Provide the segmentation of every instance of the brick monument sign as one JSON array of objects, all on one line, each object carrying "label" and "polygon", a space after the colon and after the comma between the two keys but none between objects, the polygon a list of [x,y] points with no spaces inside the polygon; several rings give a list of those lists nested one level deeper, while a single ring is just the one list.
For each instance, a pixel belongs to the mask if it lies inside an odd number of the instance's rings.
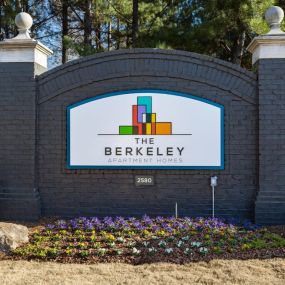
[{"label": "brick monument sign", "polygon": [[215,200],[215,213],[217,217],[235,217],[250,219],[261,224],[281,224],[285,221],[285,34],[279,28],[283,18],[279,8],[273,7],[267,11],[266,18],[271,28],[269,33],[255,38],[247,49],[253,54],[254,73],[233,64],[207,56],[183,51],[151,49],[133,49],[112,51],[81,58],[47,71],[47,58],[52,52],[38,41],[30,38],[28,31],[32,24],[29,14],[21,13],[15,19],[20,31],[18,36],[0,43],[0,219],[37,219],[42,216],[110,216],[173,215],[176,203],[180,216],[210,216],[212,212],[211,176],[218,176]]}]

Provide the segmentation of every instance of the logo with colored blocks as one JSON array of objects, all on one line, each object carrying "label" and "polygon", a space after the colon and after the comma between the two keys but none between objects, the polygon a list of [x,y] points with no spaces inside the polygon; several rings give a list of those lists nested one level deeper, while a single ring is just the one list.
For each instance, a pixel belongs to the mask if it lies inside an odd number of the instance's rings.
[{"label": "logo with colored blocks", "polygon": [[132,105],[132,125],[125,125],[119,126],[119,135],[172,135],[172,122],[157,122],[157,114],[152,112],[152,96],[137,96],[137,105]]}]

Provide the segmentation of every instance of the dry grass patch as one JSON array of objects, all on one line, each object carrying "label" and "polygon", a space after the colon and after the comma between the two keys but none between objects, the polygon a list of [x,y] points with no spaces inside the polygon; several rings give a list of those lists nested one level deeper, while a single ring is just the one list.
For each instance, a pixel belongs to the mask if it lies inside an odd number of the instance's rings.
[{"label": "dry grass patch", "polygon": [[19,261],[0,261],[0,285],[17,284],[77,284],[135,284],[161,284],[165,285],[170,284],[248,284],[277,284],[285,284],[285,259],[279,258],[274,259],[260,260],[213,260],[208,263],[204,262],[191,263],[183,265],[169,264],[165,263],[147,264],[136,266],[118,263],[96,264],[89,265],[85,264],[64,264],[51,262]]}]

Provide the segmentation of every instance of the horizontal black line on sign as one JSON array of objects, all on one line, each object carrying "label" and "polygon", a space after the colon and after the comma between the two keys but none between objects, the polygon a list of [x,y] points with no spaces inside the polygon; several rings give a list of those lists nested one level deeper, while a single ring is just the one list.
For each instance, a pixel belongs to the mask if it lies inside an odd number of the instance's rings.
[{"label": "horizontal black line on sign", "polygon": [[175,136],[173,135],[180,136],[178,135],[183,136],[189,136],[193,134],[176,134],[166,135],[168,134],[162,135],[155,135],[147,134],[149,135],[144,134],[146,135],[130,134],[96,134],[99,135],[104,135],[108,136],[106,135],[113,136]]}]

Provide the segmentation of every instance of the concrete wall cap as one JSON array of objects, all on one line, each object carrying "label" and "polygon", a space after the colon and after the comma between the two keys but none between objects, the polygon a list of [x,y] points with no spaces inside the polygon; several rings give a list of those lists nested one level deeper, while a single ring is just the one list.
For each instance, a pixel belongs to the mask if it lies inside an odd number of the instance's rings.
[{"label": "concrete wall cap", "polygon": [[52,51],[41,43],[33,39],[10,39],[0,42],[0,63],[7,62],[7,63],[18,62],[32,62],[37,64],[43,67],[46,71],[47,67],[47,57],[53,53]]}]

